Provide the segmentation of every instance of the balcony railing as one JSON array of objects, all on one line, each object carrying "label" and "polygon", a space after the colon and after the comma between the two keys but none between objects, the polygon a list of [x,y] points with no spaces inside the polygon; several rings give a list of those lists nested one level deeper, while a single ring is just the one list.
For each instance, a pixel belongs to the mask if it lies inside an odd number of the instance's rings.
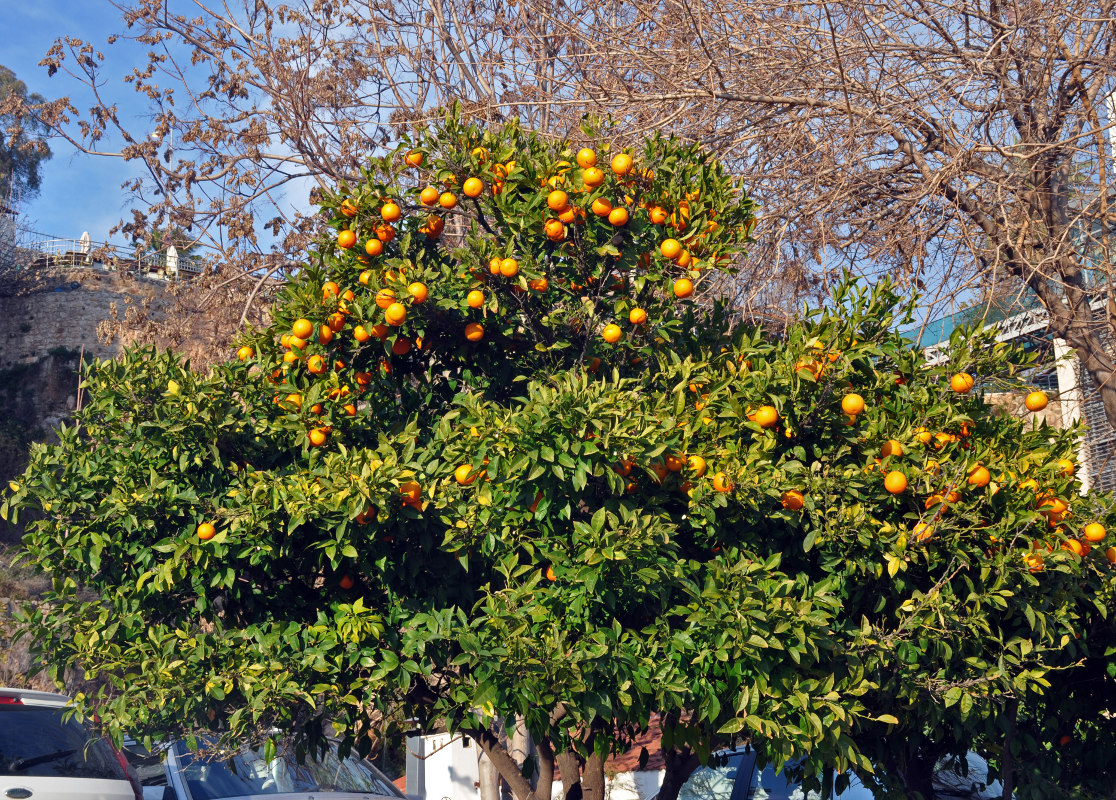
[{"label": "balcony railing", "polygon": [[29,268],[89,268],[130,273],[143,277],[167,280],[176,280],[201,274],[205,266],[202,260],[178,253],[173,247],[154,252],[143,252],[129,247],[91,240],[87,234],[77,239],[57,237],[21,229],[17,241],[17,265]]}]

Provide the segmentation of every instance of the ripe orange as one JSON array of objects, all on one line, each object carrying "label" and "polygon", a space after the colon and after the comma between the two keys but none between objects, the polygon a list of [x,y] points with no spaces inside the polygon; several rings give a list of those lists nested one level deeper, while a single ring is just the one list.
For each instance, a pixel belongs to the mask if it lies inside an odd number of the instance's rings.
[{"label": "ripe orange", "polygon": [[792,489],[783,492],[781,500],[782,506],[786,509],[794,511],[801,510],[804,505],[804,495],[799,490]]},{"label": "ripe orange", "polygon": [[955,392],[961,394],[966,394],[973,388],[974,384],[973,376],[968,373],[963,372],[953,375],[950,381],[951,389]]},{"label": "ripe orange", "polygon": [[475,198],[480,196],[483,191],[484,185],[482,181],[475,177],[470,177],[463,182],[462,191],[468,198]]},{"label": "ripe orange", "polygon": [[254,355],[253,347],[248,346],[241,346],[236,352],[237,358],[241,361],[245,361],[251,359]]},{"label": "ripe orange", "polygon": [[1046,408],[1048,404],[1048,397],[1044,392],[1036,390],[1029,393],[1025,399],[1025,407],[1030,411],[1035,412],[1040,411]]},{"label": "ripe orange", "polygon": [[981,488],[987,486],[991,479],[990,471],[982,465],[978,465],[968,472],[967,482],[971,485]]},{"label": "ripe orange", "polygon": [[1105,556],[1108,561],[1113,564],[1116,564],[1116,546],[1108,548],[1105,553]]},{"label": "ripe orange", "polygon": [[356,235],[353,231],[345,229],[347,230],[342,230],[338,233],[337,242],[338,247],[345,249],[350,249],[356,244]]},{"label": "ripe orange", "polygon": [[405,337],[398,337],[392,346],[392,353],[396,355],[406,355],[413,348],[410,340]]},{"label": "ripe orange", "polygon": [[304,350],[308,344],[307,340],[293,335],[288,338],[288,346],[295,349]]},{"label": "ripe orange", "polygon": [[566,209],[569,205],[569,198],[566,192],[562,190],[555,190],[550,192],[547,198],[547,205],[549,209],[556,212],[560,212]]},{"label": "ripe orange", "polygon": [[1039,572],[1043,570],[1044,566],[1044,560],[1042,556],[1036,553],[1028,553],[1023,556],[1024,565],[1032,572]]},{"label": "ripe orange", "polygon": [[416,481],[409,481],[400,486],[400,492],[402,496],[404,505],[421,506],[421,487]]},{"label": "ripe orange", "polygon": [[437,202],[439,195],[438,189],[432,186],[426,186],[421,192],[419,198],[421,203],[425,206],[432,206]]},{"label": "ripe orange", "polygon": [[381,322],[372,326],[368,331],[372,336],[382,341],[386,338],[389,332],[387,326]]},{"label": "ripe orange", "polygon": [[607,343],[617,343],[622,337],[622,330],[616,324],[609,324],[604,327],[601,334]]},{"label": "ripe orange", "polygon": [[713,487],[716,491],[723,493],[731,492],[733,488],[733,484],[728,479],[725,473],[721,472],[717,472],[712,479]]},{"label": "ripe orange", "polygon": [[841,403],[842,411],[846,414],[854,417],[863,412],[865,405],[865,401],[861,395],[854,393],[849,393],[844,396]]},{"label": "ripe orange", "polygon": [[549,287],[549,283],[546,277],[530,280],[528,286],[533,290],[541,292],[547,291]]},{"label": "ripe orange", "polygon": [[647,321],[647,313],[643,308],[632,308],[629,314],[629,322],[634,325],[640,325]]},{"label": "ripe orange", "polygon": [[357,412],[356,406],[350,403],[343,406],[343,409],[348,416],[355,416]]},{"label": "ripe orange", "polygon": [[600,169],[595,167],[591,167],[583,171],[582,179],[585,186],[589,188],[596,188],[603,184],[605,177],[605,173]]},{"label": "ripe orange", "polygon": [[462,464],[456,468],[454,475],[458,484],[463,485],[470,485],[475,481],[477,476],[473,473],[470,465],[466,464]]},{"label": "ripe orange", "polygon": [[479,308],[483,306],[485,300],[483,292],[479,290],[473,290],[468,293],[466,300],[468,306],[472,308]]},{"label": "ripe orange", "polygon": [[324,444],[327,439],[328,433],[327,429],[318,427],[310,429],[308,436],[311,446],[318,447]]},{"label": "ripe orange", "polygon": [[376,238],[370,238],[366,243],[364,248],[366,253],[370,256],[378,256],[382,254],[383,250],[383,242]]},{"label": "ripe orange", "polygon": [[500,257],[497,256],[490,259],[489,264],[489,270],[491,274],[496,275],[500,275],[500,269],[502,261]]},{"label": "ripe orange", "polygon": [[322,287],[322,292],[323,300],[339,296],[340,292],[340,288],[336,282],[330,281],[324,283]]},{"label": "ripe orange", "polygon": [[633,163],[631,156],[621,153],[613,158],[610,165],[613,172],[617,175],[621,177],[627,176],[631,171]]},{"label": "ripe orange", "polygon": [[1068,539],[1062,543],[1062,549],[1073,553],[1081,557],[1084,553],[1084,549],[1082,543],[1074,539]]},{"label": "ripe orange", "polygon": [[1106,535],[1106,529],[1102,524],[1094,522],[1086,525],[1083,531],[1084,537],[1088,542],[1093,543],[1102,541]]},{"label": "ripe orange", "polygon": [[446,191],[439,196],[438,202],[441,207],[448,210],[456,207],[457,203],[457,197],[451,192]]},{"label": "ripe orange", "polygon": [[683,459],[681,457],[674,455],[670,455],[665,458],[665,465],[668,471],[673,472],[680,472],[684,465]]},{"label": "ripe orange", "polygon": [[196,532],[199,539],[203,541],[207,541],[213,538],[216,532],[215,527],[209,523],[201,523],[197,528]]},{"label": "ripe orange", "polygon": [[694,455],[687,458],[687,465],[693,473],[695,477],[701,477],[705,474],[707,467],[705,460],[700,456]]},{"label": "ripe orange", "polygon": [[672,260],[676,259],[682,252],[682,245],[677,239],[669,238],[663,241],[660,245],[660,251],[663,257]]},{"label": "ripe orange", "polygon": [[386,309],[395,302],[395,294],[393,290],[384,288],[377,292],[376,299],[377,306],[382,309]]},{"label": "ripe orange", "polygon": [[363,343],[371,338],[371,334],[362,326],[357,325],[353,332],[353,338],[358,342]]},{"label": "ripe orange", "polygon": [[681,298],[688,298],[693,294],[694,288],[693,284],[688,278],[682,278],[675,281],[673,285],[673,291],[676,297]]},{"label": "ripe orange", "polygon": [[[362,284],[367,286],[372,276],[371,270],[364,270],[359,274],[358,278],[358,282]],[[374,241],[379,241],[377,240],[371,240]]]},{"label": "ripe orange", "polygon": [[473,322],[467,324],[465,327],[465,335],[467,340],[471,342],[478,342],[482,340],[484,335],[484,329],[482,325],[478,323]]},{"label": "ripe orange", "polygon": [[650,221],[656,225],[662,225],[667,221],[668,217],[666,210],[659,206],[653,206],[649,212]]},{"label": "ripe orange", "polygon": [[778,411],[772,406],[768,405],[763,405],[755,413],[755,422],[765,429],[773,427],[778,423],[779,417]]},{"label": "ripe orange", "polygon": [[414,167],[419,167],[422,165],[424,158],[424,154],[418,150],[412,150],[405,155],[404,160],[407,165]]},{"label": "ripe orange", "polygon": [[333,339],[335,335],[333,330],[327,325],[319,325],[318,340],[320,345],[328,345]]},{"label": "ripe orange", "polygon": [[931,525],[923,522],[918,522],[913,527],[913,533],[916,541],[921,542],[928,540],[933,534],[933,529]]},{"label": "ripe orange", "polygon": [[408,292],[412,295],[413,303],[420,304],[424,302],[428,297],[428,289],[422,282],[413,282],[408,287]]},{"label": "ripe orange", "polygon": [[341,204],[339,209],[341,214],[346,217],[352,219],[358,212],[357,206],[351,198],[346,198]]},{"label": "ripe orange", "polygon": [[387,222],[394,222],[400,219],[402,215],[399,205],[393,201],[389,201],[381,207],[381,218]]},{"label": "ripe orange", "polygon": [[353,579],[350,575],[346,574],[341,577],[338,584],[341,589],[346,590],[352,589],[355,584]]},{"label": "ripe orange", "polygon": [[590,168],[594,167],[597,162],[597,158],[596,153],[591,149],[587,148],[583,148],[578,151],[576,158],[577,164],[584,169]]},{"label": "ripe orange", "polygon": [[548,565],[545,570],[545,576],[547,580],[552,582],[556,581],[556,574],[551,566]]},{"label": "ripe orange", "polygon": [[312,335],[314,328],[313,324],[309,319],[301,318],[295,321],[292,326],[292,333],[297,337],[303,339],[307,339]]},{"label": "ripe orange", "polygon": [[1060,473],[1066,477],[1072,477],[1074,474],[1074,465],[1071,460],[1064,458],[1060,458],[1056,461],[1060,469]]},{"label": "ripe orange", "polygon": [[502,260],[500,264],[500,274],[505,277],[513,277],[517,275],[519,271],[519,265],[517,260],[509,257]]},{"label": "ripe orange", "polygon": [[899,494],[905,491],[908,485],[908,480],[904,473],[897,470],[892,470],[885,477],[884,484],[885,490],[892,494]]},{"label": "ripe orange", "polygon": [[600,217],[608,217],[613,209],[612,203],[606,198],[601,197],[594,200],[591,206],[592,213]]},{"label": "ripe orange", "polygon": [[385,223],[381,223],[375,227],[375,234],[377,239],[384,243],[390,243],[395,237],[395,229],[389,224]]},{"label": "ripe orange", "polygon": [[592,372],[596,372],[600,367],[602,363],[600,357],[593,357],[588,360],[587,367],[588,371]]},{"label": "ripe orange", "polygon": [[566,227],[559,219],[548,219],[545,224],[545,232],[549,240],[554,241],[561,241],[565,239],[566,235]]},{"label": "ripe orange", "polygon": [[298,360],[299,356],[296,352],[292,350],[284,354],[283,360],[288,364]]},{"label": "ripe orange", "polygon": [[407,315],[407,309],[402,303],[394,302],[385,309],[385,320],[389,325],[396,326],[402,325],[406,321]]},{"label": "ripe orange", "polygon": [[882,449],[882,456],[887,457],[891,456],[895,457],[899,457],[903,455],[903,449],[901,443],[893,439],[889,439],[884,445]]},{"label": "ripe orange", "polygon": [[320,355],[312,355],[307,361],[307,370],[313,374],[323,374],[327,368],[326,363]]},{"label": "ripe orange", "polygon": [[578,219],[577,211],[581,210],[573,206],[569,206],[558,215],[557,220],[567,225],[572,224]]},{"label": "ripe orange", "polygon": [[675,260],[675,263],[680,267],[684,269],[689,268],[692,262],[692,257],[689,251],[683,249]]},{"label": "ripe orange", "polygon": [[354,301],[355,297],[354,293],[350,290],[346,289],[342,295],[342,299],[348,302]]},{"label": "ripe orange", "polygon": [[608,219],[611,224],[616,227],[621,227],[626,225],[629,221],[629,213],[625,207],[616,207],[608,214]]}]

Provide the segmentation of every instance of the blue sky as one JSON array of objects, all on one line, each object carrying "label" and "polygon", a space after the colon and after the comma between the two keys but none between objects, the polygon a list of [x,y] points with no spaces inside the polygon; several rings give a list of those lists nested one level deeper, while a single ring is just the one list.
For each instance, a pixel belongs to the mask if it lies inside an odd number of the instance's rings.
[{"label": "blue sky", "polygon": [[[122,39],[110,47],[105,43],[108,35],[125,31],[118,12],[107,0],[0,0],[0,26],[6,33],[0,40],[0,63],[9,68],[33,91],[50,98],[68,95],[80,110],[92,105],[82,86],[61,72],[48,79],[46,68],[36,66],[56,38],[70,35],[92,43],[106,58],[104,74],[110,81],[102,91],[120,105],[121,116],[141,130],[145,109],[137,94],[120,80],[133,65],[142,64],[144,49]],[[44,167],[41,195],[23,206],[23,220],[40,232],[75,238],[87,229],[94,240],[105,240],[110,228],[125,215],[129,201],[120,185],[136,173],[135,168],[119,159],[83,155],[62,140],[50,142],[54,156]]]}]

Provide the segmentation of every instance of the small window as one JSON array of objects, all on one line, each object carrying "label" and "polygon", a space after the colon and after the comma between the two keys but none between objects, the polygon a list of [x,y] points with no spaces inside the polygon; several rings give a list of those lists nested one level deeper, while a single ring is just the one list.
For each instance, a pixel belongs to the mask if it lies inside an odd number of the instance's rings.
[{"label": "small window", "polygon": [[63,709],[57,707],[0,704],[0,777],[45,777],[126,780],[126,776],[120,763],[105,741],[91,738],[89,731],[75,719],[63,720]]}]

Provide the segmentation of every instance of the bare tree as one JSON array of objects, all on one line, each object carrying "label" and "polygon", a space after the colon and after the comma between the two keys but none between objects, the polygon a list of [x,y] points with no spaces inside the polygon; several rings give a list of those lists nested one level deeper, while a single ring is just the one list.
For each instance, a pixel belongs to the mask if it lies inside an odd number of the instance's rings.
[{"label": "bare tree", "polygon": [[[574,12],[531,1],[525,15],[550,22],[574,57],[562,61],[551,103],[577,114],[589,106],[611,114],[628,132],[662,125],[701,140],[734,161],[764,209],[754,258],[807,294],[842,268],[897,274],[937,307],[1029,290],[1049,312],[1051,332],[1075,348],[1099,390],[1109,421],[1116,425],[1116,364],[1103,343],[1116,329],[1116,298],[1112,291],[1112,149],[1115,104],[1110,106],[1116,68],[1113,3],[1078,0],[1003,2],[999,0],[899,0],[892,2],[662,1],[584,6]],[[763,290],[753,284],[736,290],[758,296]]]}]

